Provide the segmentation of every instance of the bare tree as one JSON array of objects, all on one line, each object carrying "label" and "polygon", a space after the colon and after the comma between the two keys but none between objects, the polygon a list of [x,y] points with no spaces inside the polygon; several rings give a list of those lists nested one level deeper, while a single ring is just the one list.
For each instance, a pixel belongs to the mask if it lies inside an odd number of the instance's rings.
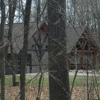
[{"label": "bare tree", "polygon": [[98,29],[99,39],[100,41],[100,12],[98,10],[98,0],[96,0],[96,4],[95,2],[96,6],[96,11],[97,19]]},{"label": "bare tree", "polygon": [[25,100],[25,85],[26,71],[27,57],[28,42],[29,25],[30,18],[31,8],[31,4],[32,0],[27,0],[26,3],[25,11],[24,16],[24,36],[23,47],[22,54],[21,67],[20,80],[20,100]]},{"label": "bare tree", "polygon": [[12,63],[11,64],[12,74],[13,86],[16,86],[16,75],[15,66],[15,62],[14,58],[15,60],[14,55],[13,47],[12,34],[13,24],[15,12],[17,3],[17,0],[15,1],[9,0],[9,29],[8,34],[9,34],[8,38],[10,45],[9,45],[11,53],[11,59]]},{"label": "bare tree", "polygon": [[5,100],[5,71],[4,58],[4,44],[3,40],[4,32],[5,18],[5,5],[3,0],[0,0],[1,8],[1,19],[0,32],[0,73],[1,77],[0,75],[1,79],[1,100]]},{"label": "bare tree", "polygon": [[48,0],[48,26],[49,30],[48,45],[49,49],[48,47],[49,57],[49,88],[50,96],[50,100],[70,100],[70,95],[69,78],[67,64],[67,58],[66,41],[66,28],[65,30],[66,24],[66,0],[60,1],[62,0]]}]

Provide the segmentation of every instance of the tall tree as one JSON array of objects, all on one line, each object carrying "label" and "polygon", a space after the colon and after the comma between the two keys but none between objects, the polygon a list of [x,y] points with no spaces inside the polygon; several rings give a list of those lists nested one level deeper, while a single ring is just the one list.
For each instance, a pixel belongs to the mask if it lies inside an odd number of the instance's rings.
[{"label": "tall tree", "polygon": [[13,45],[12,35],[13,23],[15,13],[17,2],[17,0],[12,1],[14,0],[9,0],[9,29],[8,33],[9,35],[8,39],[10,42],[9,41],[10,45],[9,44],[10,48],[11,54],[11,59],[12,63],[11,64],[12,74],[13,86],[16,86],[16,75],[15,66],[15,62],[14,58],[15,60],[14,56]]},{"label": "tall tree", "polygon": [[0,32],[0,73],[1,77],[0,75],[1,79],[1,100],[5,100],[5,71],[4,58],[4,45],[3,38],[4,32],[5,18],[5,7],[4,0],[0,0],[1,10],[1,19]]},{"label": "tall tree", "polygon": [[25,83],[26,75],[26,71],[27,57],[28,44],[28,40],[29,26],[30,17],[31,9],[31,4],[32,0],[27,0],[26,3],[25,11],[24,16],[24,36],[23,47],[22,54],[21,67],[20,80],[20,100],[25,100]]},{"label": "tall tree", "polygon": [[66,0],[60,1],[62,0],[48,0],[48,22],[49,32],[48,45],[49,49],[48,47],[49,53],[49,86],[50,96],[50,100],[70,100],[70,92],[69,81],[69,77],[67,65],[67,57],[66,42],[67,44],[66,40],[67,36],[66,35]]},{"label": "tall tree", "polygon": [[100,37],[100,12],[98,10],[98,0],[96,0],[96,11],[97,19],[98,29],[99,39]]}]

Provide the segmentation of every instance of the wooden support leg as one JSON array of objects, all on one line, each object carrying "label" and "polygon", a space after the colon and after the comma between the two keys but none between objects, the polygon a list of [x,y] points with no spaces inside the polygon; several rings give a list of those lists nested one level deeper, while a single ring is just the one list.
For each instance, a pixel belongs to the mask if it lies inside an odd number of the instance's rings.
[{"label": "wooden support leg", "polygon": [[96,53],[94,51],[93,56],[93,68],[95,68],[96,62]]},{"label": "wooden support leg", "polygon": [[69,71],[71,68],[71,66],[70,59],[72,57],[68,56],[68,65]]},{"label": "wooden support leg", "polygon": [[84,70],[84,52],[82,52],[82,67]]}]

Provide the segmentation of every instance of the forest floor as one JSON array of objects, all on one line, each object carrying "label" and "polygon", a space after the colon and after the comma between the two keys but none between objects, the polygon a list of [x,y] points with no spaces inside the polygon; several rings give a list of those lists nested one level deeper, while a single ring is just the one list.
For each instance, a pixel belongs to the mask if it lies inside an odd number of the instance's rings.
[{"label": "forest floor", "polygon": [[[77,77],[75,81],[74,87],[73,90],[71,97],[72,99],[70,100],[87,100],[87,97],[89,98],[88,100],[100,100],[96,98],[99,96],[100,92],[100,74],[98,73],[96,73],[96,77],[94,74],[93,76],[94,71],[90,71],[89,74],[90,72],[90,76],[88,77],[88,81],[87,80],[87,76],[83,73],[87,73],[80,70],[79,73],[80,73]],[[36,100],[37,93],[38,87],[37,89],[38,84],[37,86],[39,79],[40,78],[36,78],[35,81],[33,75],[32,76],[28,75],[26,79],[26,83],[28,83],[26,87],[26,100]],[[6,76],[5,83],[6,81],[5,93],[5,97],[6,99],[4,100],[19,100],[20,92],[19,88],[21,87],[18,86],[14,87],[10,84],[12,84],[12,77],[10,76]],[[39,100],[49,100],[49,90],[48,85],[49,87],[48,83],[49,85],[48,81],[48,77],[46,76],[45,75],[44,80],[43,87],[41,91],[41,99]],[[71,71],[69,72],[73,74],[70,77],[70,84],[72,87],[72,84],[75,72],[73,71]],[[16,78],[19,83],[19,76],[16,77]],[[30,80],[34,80],[32,81],[30,83]],[[87,82],[88,82],[88,88],[87,86]],[[91,74],[92,73],[92,76]]]},{"label": "forest floor", "polygon": [[[87,88],[85,87],[74,87],[73,90],[72,95],[72,99],[70,100],[86,100],[88,99],[86,99],[88,95],[90,99],[89,100],[98,100],[96,95],[97,91],[96,93],[95,90],[91,88],[91,91],[89,88],[89,93],[87,96]],[[10,86],[6,86],[5,97],[7,98],[4,100],[19,100],[19,93],[20,95],[19,90],[19,86],[15,87]],[[27,86],[26,89],[26,100],[36,100],[37,92],[38,88],[37,90],[37,87],[31,86]],[[39,100],[49,100],[49,91],[48,87],[43,87],[42,90],[41,95],[41,99]]]}]

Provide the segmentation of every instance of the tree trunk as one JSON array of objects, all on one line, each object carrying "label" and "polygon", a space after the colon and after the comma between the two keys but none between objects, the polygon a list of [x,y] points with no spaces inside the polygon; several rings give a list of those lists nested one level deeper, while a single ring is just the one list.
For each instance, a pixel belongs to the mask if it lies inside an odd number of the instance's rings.
[{"label": "tree trunk", "polygon": [[31,7],[31,0],[27,0],[26,3],[25,13],[24,18],[24,37],[23,41],[24,39],[23,44],[22,56],[21,63],[21,67],[20,80],[20,100],[25,100],[25,82],[26,78],[25,80],[26,75],[26,71],[27,59],[27,54],[28,44],[28,40],[29,26],[30,15]]},{"label": "tree trunk", "polygon": [[13,1],[9,0],[9,29],[8,33],[9,35],[8,39],[10,43],[9,45],[11,53],[11,60],[12,64],[11,62],[12,76],[12,80],[13,84],[12,82],[13,86],[16,86],[16,76],[15,63],[15,59],[13,49],[13,44],[12,35],[13,23],[15,12],[17,1],[18,0],[14,1],[12,2],[14,3],[10,3]]},{"label": "tree trunk", "polygon": [[98,9],[98,0],[96,0],[96,12],[97,20],[98,30],[99,40],[100,38],[100,15]]},{"label": "tree trunk", "polygon": [[50,96],[50,100],[70,100],[70,94],[69,77],[67,65],[67,57],[66,40],[67,36],[66,35],[66,0],[48,0],[48,22],[49,32],[48,45],[49,49],[48,47],[49,53],[49,86]]},{"label": "tree trunk", "polygon": [[1,83],[1,100],[5,100],[5,71],[4,58],[4,45],[3,38],[4,32],[5,18],[5,5],[3,0],[0,1],[1,5],[1,19],[0,32],[0,69]]}]

